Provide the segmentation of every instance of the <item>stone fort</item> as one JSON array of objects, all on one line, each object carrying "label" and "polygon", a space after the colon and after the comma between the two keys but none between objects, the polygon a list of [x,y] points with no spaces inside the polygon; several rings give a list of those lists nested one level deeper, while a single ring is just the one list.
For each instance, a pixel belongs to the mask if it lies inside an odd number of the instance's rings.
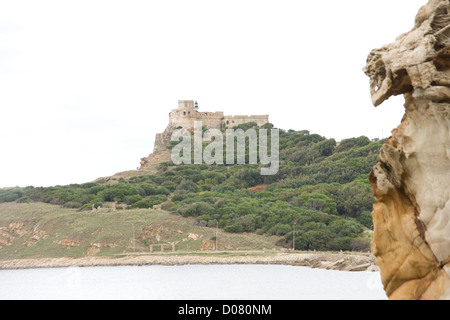
[{"label": "stone fort", "polygon": [[166,144],[170,139],[169,135],[172,130],[181,127],[188,130],[193,130],[195,121],[201,121],[202,125],[210,129],[232,128],[243,123],[256,122],[259,127],[269,122],[269,115],[240,115],[228,116],[224,115],[224,112],[213,112],[199,111],[198,103],[191,100],[178,100],[178,108],[173,110],[169,114],[169,124],[164,132],[156,135],[155,146],[155,151]]}]

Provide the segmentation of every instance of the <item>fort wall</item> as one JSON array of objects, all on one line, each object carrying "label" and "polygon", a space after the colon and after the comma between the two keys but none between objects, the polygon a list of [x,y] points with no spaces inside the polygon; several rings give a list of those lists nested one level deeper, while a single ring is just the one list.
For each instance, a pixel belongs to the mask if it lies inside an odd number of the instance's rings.
[{"label": "fort wall", "polygon": [[222,121],[222,123],[229,127],[231,127],[245,123],[254,122],[256,122],[258,126],[261,126],[269,122],[269,116],[267,115],[237,115],[233,116],[225,116]]}]

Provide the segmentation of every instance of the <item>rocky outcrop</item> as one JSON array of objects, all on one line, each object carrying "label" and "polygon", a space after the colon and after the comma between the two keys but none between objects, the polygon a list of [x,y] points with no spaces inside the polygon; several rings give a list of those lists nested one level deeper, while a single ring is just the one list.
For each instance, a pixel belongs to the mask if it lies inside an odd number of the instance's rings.
[{"label": "rocky outcrop", "polygon": [[377,106],[393,95],[403,94],[405,98],[405,114],[401,123],[382,148],[378,161],[371,174],[372,189],[377,201],[372,214],[374,221],[373,252],[377,258],[386,292],[391,299],[450,299],[450,2],[446,0],[430,0],[428,4],[421,8],[416,18],[414,29],[398,37],[395,42],[370,52],[364,72],[369,76],[373,104]]},{"label": "rocky outcrop", "polygon": [[140,165],[140,170],[143,171],[152,172],[156,172],[159,168],[160,165],[165,162],[169,162],[171,159],[171,154],[169,149],[166,149],[161,146],[163,145],[156,147],[156,144],[155,147],[155,151],[147,157],[141,158]]},{"label": "rocky outcrop", "polygon": [[109,248],[114,248],[118,247],[118,245],[114,243],[109,243],[101,242],[99,243],[91,243],[88,248],[86,254],[88,256],[94,256],[103,250]]},{"label": "rocky outcrop", "polygon": [[216,250],[216,242],[212,240],[203,240],[201,247],[201,251]]},{"label": "rocky outcrop", "polygon": [[48,237],[44,231],[33,230],[33,223],[29,221],[24,222],[11,222],[8,226],[4,227],[0,227],[0,249],[7,246],[10,246],[15,239],[26,236],[31,236],[29,240],[24,244],[28,247],[34,245],[38,241],[42,239],[46,239]]}]

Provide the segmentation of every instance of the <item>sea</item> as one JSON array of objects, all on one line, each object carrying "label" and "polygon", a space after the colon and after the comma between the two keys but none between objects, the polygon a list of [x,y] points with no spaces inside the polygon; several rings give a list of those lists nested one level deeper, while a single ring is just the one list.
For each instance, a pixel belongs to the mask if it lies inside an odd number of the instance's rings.
[{"label": "sea", "polygon": [[153,265],[150,266],[82,267],[24,269],[16,270],[0,270],[0,300],[386,300],[387,298],[382,286],[379,272],[351,272],[316,269],[305,267],[281,265],[192,265],[170,266]]}]

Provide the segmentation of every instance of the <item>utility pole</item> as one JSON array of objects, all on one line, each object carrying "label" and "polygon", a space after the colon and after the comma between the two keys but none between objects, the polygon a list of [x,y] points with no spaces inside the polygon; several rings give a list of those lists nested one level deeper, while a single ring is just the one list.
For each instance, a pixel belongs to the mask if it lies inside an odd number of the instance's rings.
[{"label": "utility pole", "polygon": [[293,224],[294,222],[293,229],[293,251],[295,251],[295,230],[296,232],[295,227],[298,222],[298,219],[294,219]]},{"label": "utility pole", "polygon": [[216,241],[215,248],[217,252],[218,249],[218,229],[219,229],[218,225],[218,221],[215,222],[217,223],[216,230]]},{"label": "utility pole", "polygon": [[293,251],[295,251],[295,222],[294,224],[293,231],[294,229],[293,234]]},{"label": "utility pole", "polygon": [[135,232],[134,223],[132,223],[133,231],[133,249],[135,253],[136,250],[136,245]]}]

